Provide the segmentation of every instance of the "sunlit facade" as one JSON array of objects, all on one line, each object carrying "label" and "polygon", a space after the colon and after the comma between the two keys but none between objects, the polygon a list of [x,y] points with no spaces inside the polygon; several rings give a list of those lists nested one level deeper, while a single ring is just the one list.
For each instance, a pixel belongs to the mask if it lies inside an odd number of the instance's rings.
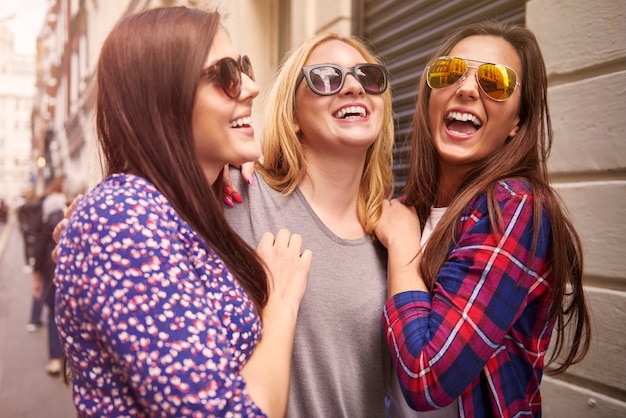
[{"label": "sunlit facade", "polygon": [[17,53],[14,49],[14,35],[4,25],[0,24],[0,170],[0,198],[12,202],[23,193],[24,189],[31,185],[31,175],[34,167],[32,157],[31,115],[35,90],[35,57]]}]

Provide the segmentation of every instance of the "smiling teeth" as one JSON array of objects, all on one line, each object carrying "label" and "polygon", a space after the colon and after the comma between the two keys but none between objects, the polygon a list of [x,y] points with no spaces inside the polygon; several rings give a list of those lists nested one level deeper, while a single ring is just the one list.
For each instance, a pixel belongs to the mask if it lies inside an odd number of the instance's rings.
[{"label": "smiling teeth", "polygon": [[479,127],[481,124],[480,120],[474,115],[469,113],[451,112],[448,116],[448,120],[455,120],[465,122],[469,121],[470,122]]},{"label": "smiling teeth", "polygon": [[364,107],[360,106],[352,106],[341,109],[333,116],[336,118],[344,118],[347,114],[351,115],[348,117],[364,117],[368,114],[367,113]]},{"label": "smiling teeth", "polygon": [[252,118],[248,116],[249,117],[244,117],[236,120],[230,123],[230,127],[233,128],[241,127],[242,126],[247,125],[251,125],[252,121]]}]

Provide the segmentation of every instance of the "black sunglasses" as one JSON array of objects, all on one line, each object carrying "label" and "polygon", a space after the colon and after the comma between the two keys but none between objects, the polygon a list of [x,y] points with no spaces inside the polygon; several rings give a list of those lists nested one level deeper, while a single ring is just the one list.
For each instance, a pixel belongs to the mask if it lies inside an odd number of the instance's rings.
[{"label": "black sunglasses", "polygon": [[229,56],[218,61],[213,65],[201,71],[201,77],[209,77],[218,81],[226,94],[231,98],[235,99],[239,97],[241,93],[242,79],[242,73],[246,74],[250,79],[255,80],[254,73],[249,57],[245,55],[240,57],[238,62]]},{"label": "black sunglasses", "polygon": [[296,88],[300,84],[303,78],[305,78],[310,89],[317,94],[323,96],[336,94],[342,89],[347,75],[351,73],[361,85],[366,92],[372,94],[381,94],[386,90],[388,85],[386,68],[381,65],[366,63],[358,64],[353,67],[347,67],[331,64],[318,64],[303,67],[296,81]]}]

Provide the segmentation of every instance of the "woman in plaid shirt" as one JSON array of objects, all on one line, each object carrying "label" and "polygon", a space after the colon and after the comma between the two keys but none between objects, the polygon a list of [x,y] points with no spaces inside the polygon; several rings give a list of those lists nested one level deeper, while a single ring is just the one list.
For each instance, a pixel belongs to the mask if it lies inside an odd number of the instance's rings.
[{"label": "woman in plaid shirt", "polygon": [[[412,163],[404,199],[386,202],[376,234],[389,251],[388,298],[383,315],[386,339],[393,356],[404,398],[412,408],[421,411],[439,410],[439,416],[541,416],[541,399],[539,388],[545,365],[554,364],[550,372],[559,373],[583,358],[589,348],[590,326],[582,285],[582,250],[579,237],[549,183],[546,163],[552,139],[547,99],[547,75],[537,39],[526,28],[484,23],[459,29],[442,44],[421,77],[412,138]],[[553,329],[557,331],[553,355],[545,359]],[[569,341],[565,339],[564,325],[572,327]]]}]

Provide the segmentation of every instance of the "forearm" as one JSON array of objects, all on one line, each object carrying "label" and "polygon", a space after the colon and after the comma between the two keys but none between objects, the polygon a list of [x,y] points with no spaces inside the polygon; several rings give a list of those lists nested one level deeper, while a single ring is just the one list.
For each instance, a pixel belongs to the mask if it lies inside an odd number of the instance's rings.
[{"label": "forearm", "polygon": [[281,417],[285,415],[288,397],[292,351],[297,312],[292,309],[270,301],[263,311],[263,335],[253,354],[240,372],[246,381],[247,391],[256,404],[270,417]]},{"label": "forearm", "polygon": [[262,312],[263,332],[261,340],[241,372],[246,382],[249,395],[269,417],[281,417],[285,415],[288,397],[293,340],[299,307],[305,290],[312,257],[311,250],[302,250],[302,237],[297,234],[290,234],[286,229],[281,229],[274,235],[268,232],[263,234],[257,247],[257,253],[263,260],[269,271],[270,297]]},{"label": "forearm", "polygon": [[388,252],[388,267],[387,271],[388,281],[388,298],[402,292],[418,290],[428,292],[428,289],[421,275],[419,268],[422,255],[421,252],[417,255],[410,251],[404,250],[400,244],[397,248],[390,248]]},{"label": "forearm", "polygon": [[375,233],[379,241],[387,248],[388,258],[387,276],[388,280],[388,298],[402,292],[414,290],[428,291],[419,271],[422,253],[421,244],[421,233],[419,220],[413,208],[406,206],[398,198],[390,201],[384,201],[381,208],[382,212],[381,218],[375,227]]}]

